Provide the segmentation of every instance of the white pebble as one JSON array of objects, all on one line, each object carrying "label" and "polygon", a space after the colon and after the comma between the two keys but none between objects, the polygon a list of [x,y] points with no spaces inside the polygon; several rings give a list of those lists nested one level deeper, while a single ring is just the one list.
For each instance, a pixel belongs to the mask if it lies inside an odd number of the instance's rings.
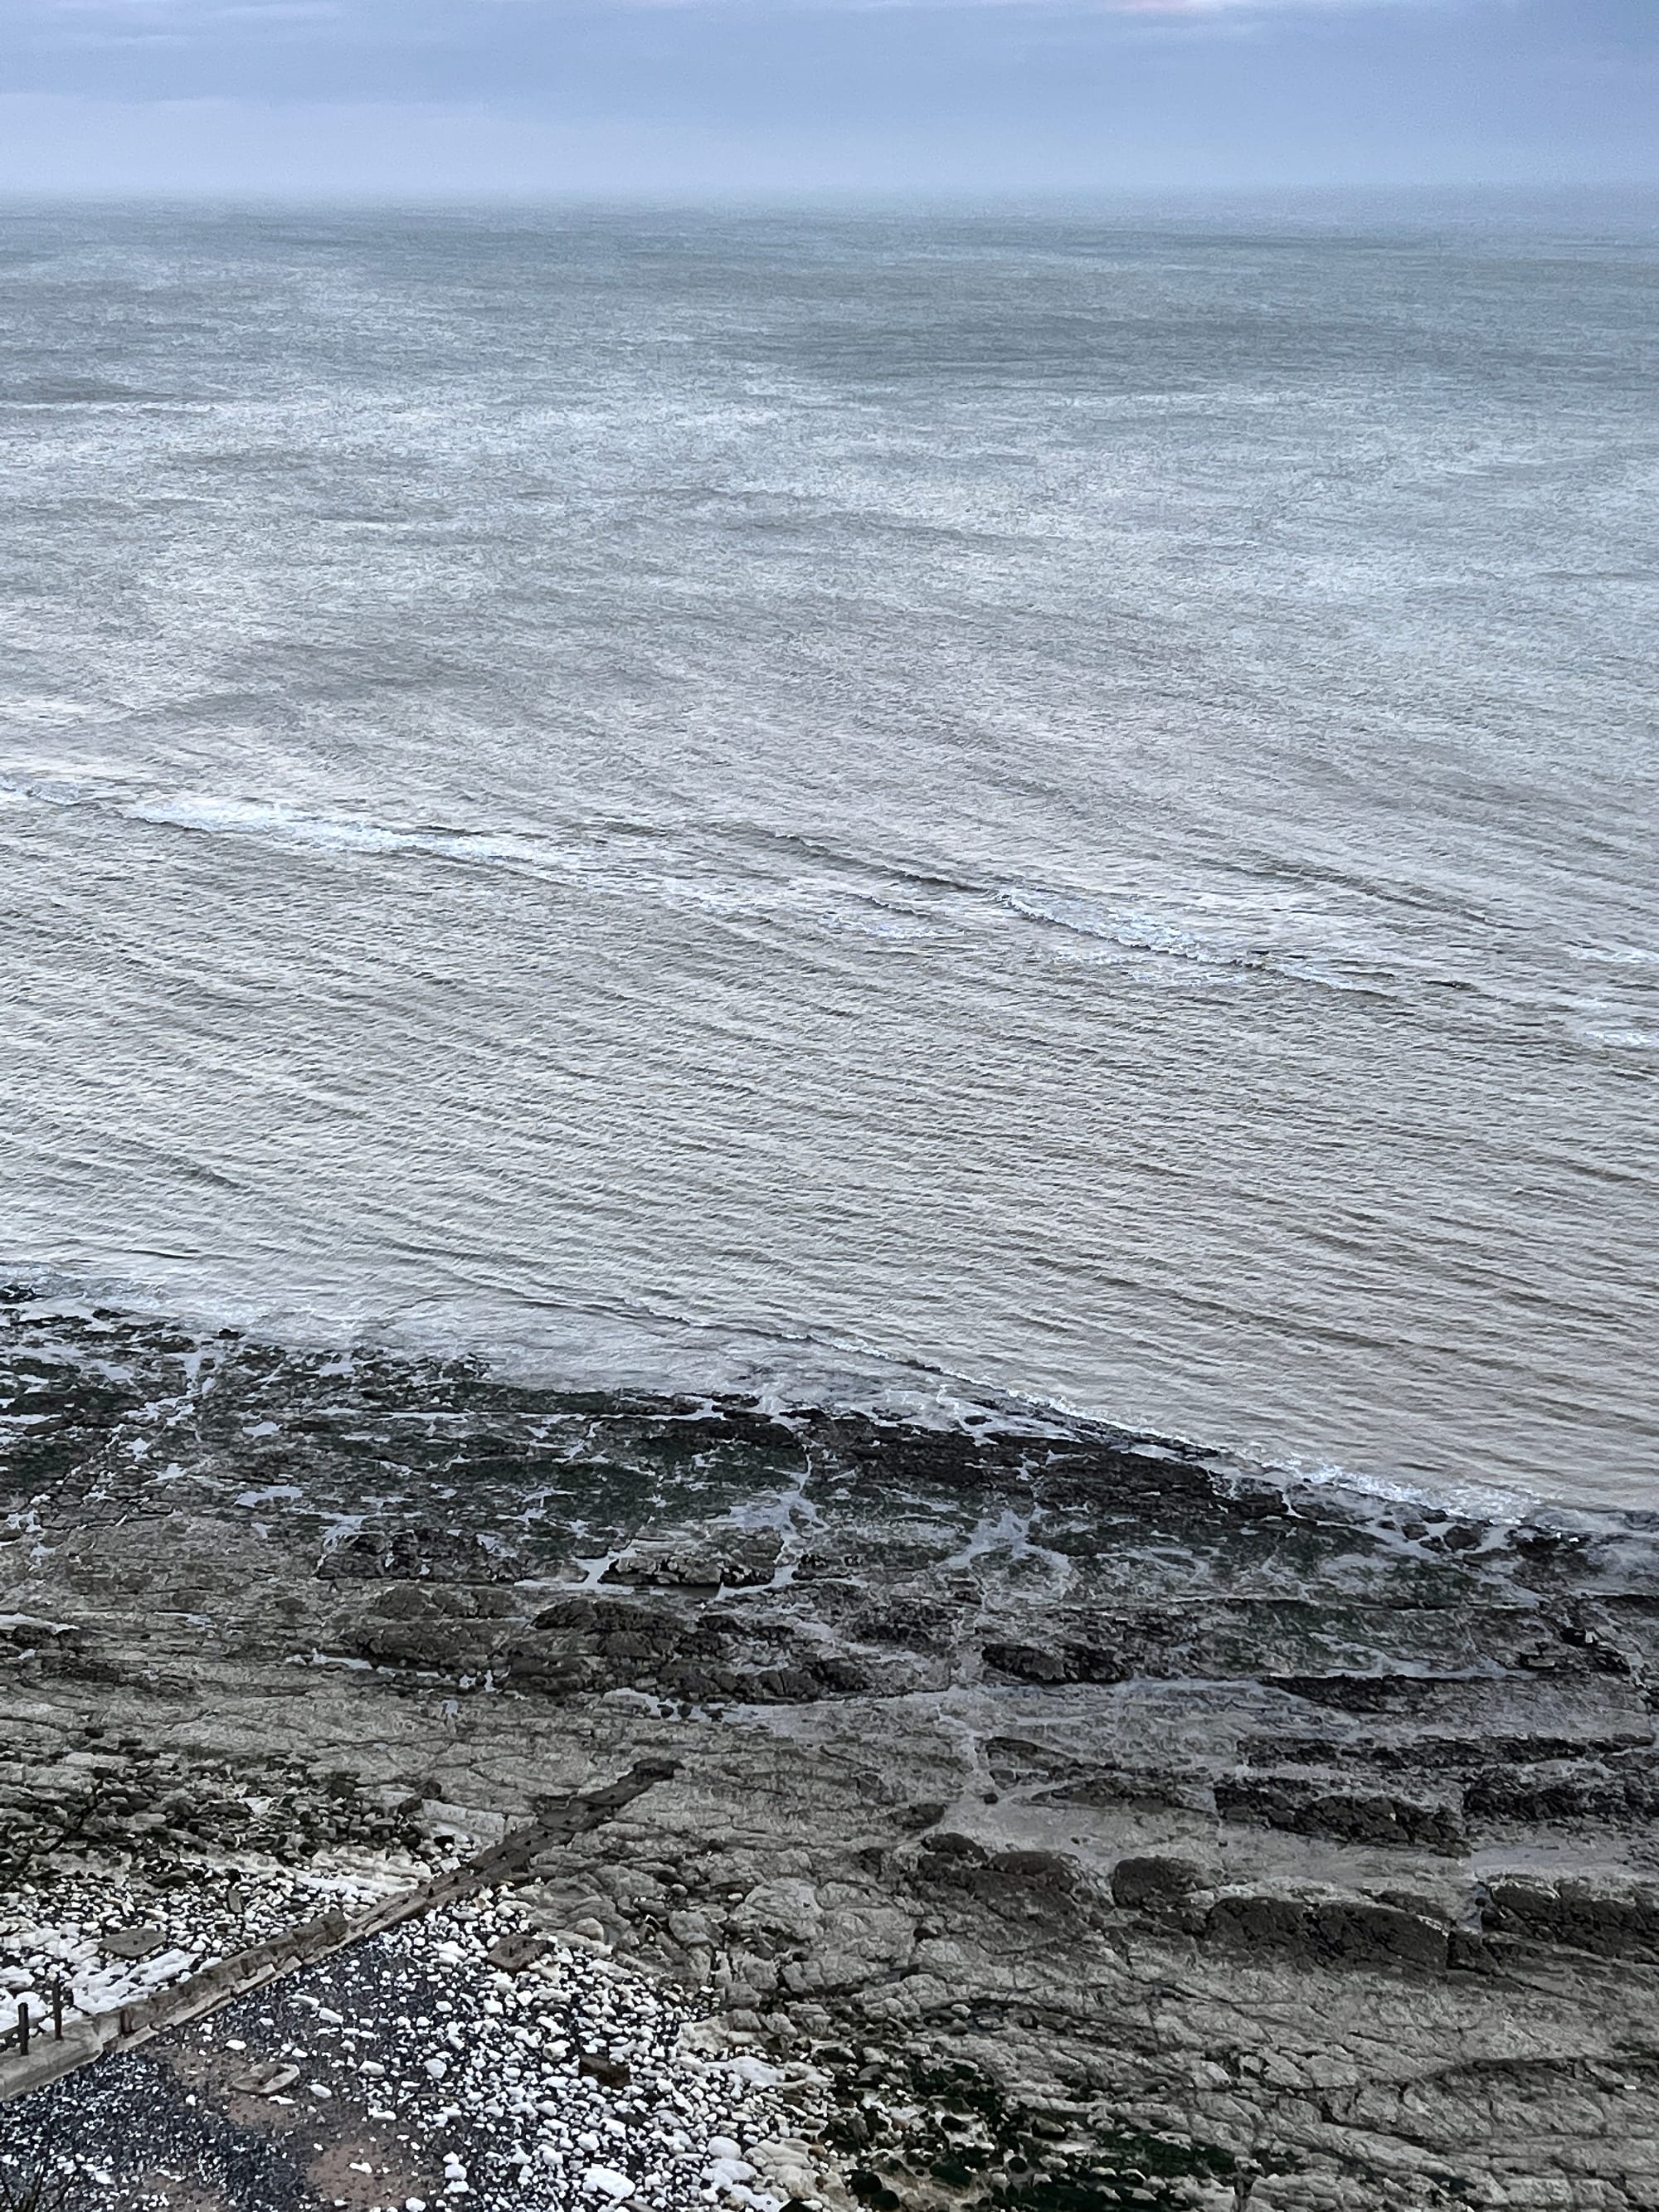
[{"label": "white pebble", "polygon": [[619,2202],[634,2194],[634,2184],[624,2176],[605,2166],[595,2164],[588,2167],[582,2185],[585,2192],[604,2196],[613,2202]]}]

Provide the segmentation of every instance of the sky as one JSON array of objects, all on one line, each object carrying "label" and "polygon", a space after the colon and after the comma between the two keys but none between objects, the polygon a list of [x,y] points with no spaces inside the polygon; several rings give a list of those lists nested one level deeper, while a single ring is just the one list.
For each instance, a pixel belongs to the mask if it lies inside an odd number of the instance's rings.
[{"label": "sky", "polygon": [[0,0],[0,191],[13,194],[234,192],[330,197],[1019,194],[1659,182],[1659,0]]}]

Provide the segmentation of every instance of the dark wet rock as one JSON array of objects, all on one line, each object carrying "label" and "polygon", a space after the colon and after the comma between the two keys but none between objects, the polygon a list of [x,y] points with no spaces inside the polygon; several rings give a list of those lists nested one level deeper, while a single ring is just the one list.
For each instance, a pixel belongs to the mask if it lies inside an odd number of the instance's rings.
[{"label": "dark wet rock", "polygon": [[231,2087],[246,2094],[275,2097],[289,2088],[299,2080],[301,2069],[295,2064],[269,2061],[232,2077]]},{"label": "dark wet rock", "polygon": [[1491,1882],[1481,1913],[1486,1928],[1549,1946],[1562,1946],[1630,1963],[1659,1964],[1659,1886],[1616,1884],[1584,1877],[1567,1877],[1554,1881],[1512,1876]]},{"label": "dark wet rock", "polygon": [[536,1933],[514,1933],[501,1938],[489,1947],[488,1956],[490,1964],[504,1972],[515,1974],[524,1971],[545,1954],[549,1948],[549,1939]]},{"label": "dark wet rock", "polygon": [[149,1957],[164,1948],[167,1938],[161,1929],[149,1925],[106,1929],[100,1938],[100,1947],[105,1954],[112,1959],[126,1960],[141,1960]]},{"label": "dark wet rock", "polygon": [[1395,1905],[1355,1899],[1311,1900],[1275,1894],[1243,1893],[1220,1896],[1211,1907],[1205,1925],[1205,1936],[1214,1942],[1306,1965],[1360,1966],[1398,1966],[1443,1970],[1449,1963],[1449,1931],[1444,1923]]},{"label": "dark wet rock", "polygon": [[1468,1848],[1460,1805],[1453,1802],[1435,1802],[1337,1785],[1333,1780],[1282,1774],[1221,1778],[1214,1787],[1218,1813],[1300,1833],[1382,1846],[1417,1845],[1438,1853],[1455,1856]]},{"label": "dark wet rock", "polygon": [[1113,1899],[1119,1906],[1133,1910],[1166,1910],[1182,1904],[1194,1893],[1213,1885],[1215,1872],[1192,1859],[1170,1855],[1139,1855],[1122,1857],[1112,1871],[1111,1887]]},{"label": "dark wet rock", "polygon": [[424,1526],[370,1525],[324,1550],[316,1571],[323,1580],[384,1580],[406,1582],[431,1577],[474,1583],[513,1580],[519,1562],[504,1545],[486,1546],[464,1533]]}]

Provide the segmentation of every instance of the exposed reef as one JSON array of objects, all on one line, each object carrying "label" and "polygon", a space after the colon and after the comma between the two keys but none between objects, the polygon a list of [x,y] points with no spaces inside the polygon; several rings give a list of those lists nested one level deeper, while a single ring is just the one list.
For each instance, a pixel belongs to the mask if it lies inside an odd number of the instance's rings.
[{"label": "exposed reef", "polygon": [[1641,1517],[1496,1526],[1208,1468],[1198,1455],[1010,1408],[936,1429],[817,1409],[530,1390],[466,1364],[306,1355],[231,1336],[204,1340],[127,1316],[61,1313],[20,1292],[0,1346],[7,1523],[0,1554],[7,1690],[0,1840],[11,1886],[103,1863],[163,1885],[216,1854],[262,1853],[296,1865],[342,1847],[430,1853],[449,1832],[483,1840],[646,1759],[675,1771],[542,1868],[550,1908],[714,2003],[734,2034],[814,2059],[836,2081],[831,2141],[853,2193],[877,2209],[958,2201],[1047,2212],[1126,2204],[1401,2209],[1475,2204],[1659,2207],[1658,1524]]}]

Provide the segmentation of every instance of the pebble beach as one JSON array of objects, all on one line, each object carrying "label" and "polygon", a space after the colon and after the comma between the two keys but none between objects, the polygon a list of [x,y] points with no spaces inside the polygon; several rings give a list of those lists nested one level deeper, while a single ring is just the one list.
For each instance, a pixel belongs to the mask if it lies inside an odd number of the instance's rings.
[{"label": "pebble beach", "polygon": [[[823,2123],[823,2076],[738,2051],[686,2001],[611,1959],[599,1930],[549,1932],[531,1904],[495,1893],[401,1924],[136,2051],[119,2053],[0,2115],[0,2177],[13,2189],[48,2176],[77,2212],[205,2212],[234,2188],[239,2212],[283,2212],[319,2203],[355,2212],[422,2212],[445,2204],[476,2212],[547,2212],[628,2203],[675,2212],[721,2203],[746,2212],[824,2203],[827,2185],[812,2139]],[[155,1960],[180,1956],[191,1936],[187,1917],[173,1943]]]}]

